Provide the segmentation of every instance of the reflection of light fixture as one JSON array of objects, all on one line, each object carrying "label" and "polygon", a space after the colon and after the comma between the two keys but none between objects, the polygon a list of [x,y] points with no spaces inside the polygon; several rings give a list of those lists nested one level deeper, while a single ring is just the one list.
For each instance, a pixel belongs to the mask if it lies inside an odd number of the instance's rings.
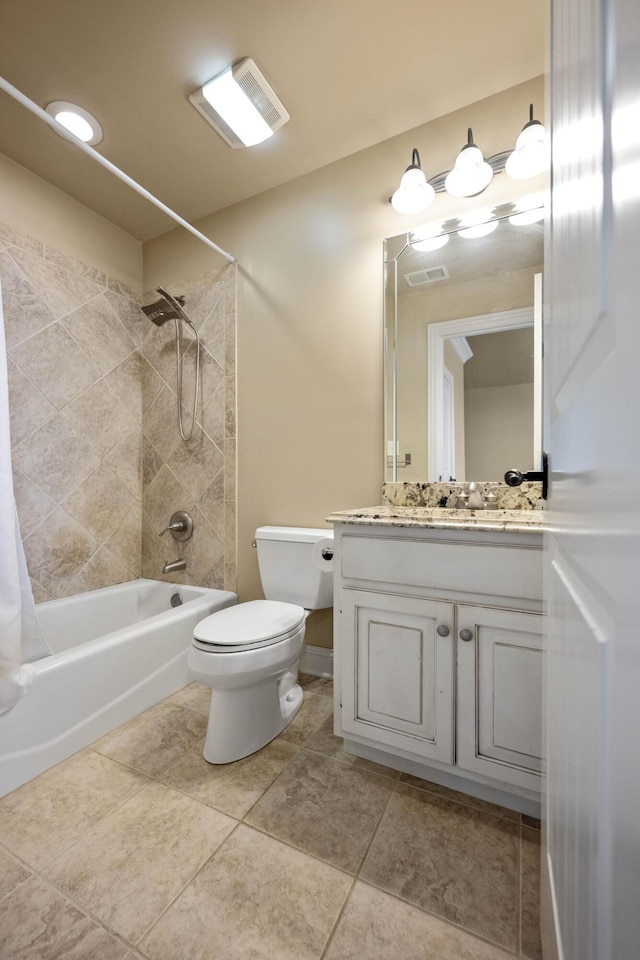
[{"label": "reflection of light fixture", "polygon": [[499,221],[493,218],[493,210],[484,210],[472,211],[461,220],[461,228],[457,231],[459,236],[468,239],[476,239],[487,235],[493,232],[497,228]]},{"label": "reflection of light fixture", "polygon": [[263,142],[290,119],[288,112],[251,58],[245,58],[205,84],[189,96],[189,100],[230,146],[234,148],[253,145]]},{"label": "reflection of light fixture", "polygon": [[405,214],[417,213],[427,208],[435,198],[435,192],[433,188],[427,181],[421,167],[419,154],[417,149],[413,149],[411,165],[407,167],[402,177],[398,188],[391,198],[391,204],[397,212]]},{"label": "reflection of light fixture", "polygon": [[529,120],[525,125],[517,139],[515,149],[506,161],[505,172],[511,177],[517,179],[526,179],[543,172],[548,166],[548,158],[546,132],[540,121],[533,119],[533,104],[529,106]]},{"label": "reflection of light fixture", "polygon": [[454,167],[446,177],[445,186],[447,192],[456,197],[470,197],[480,194],[489,184],[493,177],[493,170],[489,163],[484,160],[482,152],[473,142],[472,128],[468,128],[468,141],[460,151],[456,159]]},{"label": "reflection of light fixture", "polygon": [[[64,101],[56,101],[48,104],[45,109],[63,128],[74,137],[92,146],[100,142],[103,136],[102,128],[96,119],[86,110],[72,103]],[[66,134],[60,131],[61,136],[70,139]]]},{"label": "reflection of light fixture", "polygon": [[437,223],[425,226],[414,231],[414,235],[416,239],[411,241],[412,248],[421,252],[430,252],[441,248],[447,244],[449,240],[449,233],[442,233],[442,223]]},{"label": "reflection of light fixture", "polygon": [[507,218],[512,225],[529,225],[540,221],[544,219],[545,211],[545,198],[543,193],[526,195],[514,204],[515,208],[514,213]]}]

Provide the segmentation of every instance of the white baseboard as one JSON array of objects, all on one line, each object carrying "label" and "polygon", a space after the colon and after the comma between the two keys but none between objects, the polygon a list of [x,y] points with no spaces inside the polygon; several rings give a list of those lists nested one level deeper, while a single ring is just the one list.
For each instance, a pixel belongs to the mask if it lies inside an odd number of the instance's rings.
[{"label": "white baseboard", "polygon": [[301,672],[318,677],[329,678],[333,677],[333,650],[312,645],[306,645],[303,654],[301,664]]}]

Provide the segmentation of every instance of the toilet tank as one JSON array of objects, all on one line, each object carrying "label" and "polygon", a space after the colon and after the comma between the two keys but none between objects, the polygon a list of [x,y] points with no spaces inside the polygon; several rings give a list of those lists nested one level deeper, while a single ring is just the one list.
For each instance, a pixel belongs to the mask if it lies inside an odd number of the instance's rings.
[{"label": "toilet tank", "polygon": [[333,605],[333,531],[329,529],[271,526],[257,528],[255,535],[261,580],[265,598],[293,603],[310,610],[322,609]]}]

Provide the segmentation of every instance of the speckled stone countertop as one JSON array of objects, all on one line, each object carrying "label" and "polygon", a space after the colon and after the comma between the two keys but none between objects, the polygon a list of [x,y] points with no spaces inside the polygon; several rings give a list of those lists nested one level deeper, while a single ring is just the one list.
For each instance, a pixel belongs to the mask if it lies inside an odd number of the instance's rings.
[{"label": "speckled stone countertop", "polygon": [[460,530],[519,532],[543,532],[543,510],[486,510],[409,506],[386,505],[335,512],[326,518],[327,522],[360,525],[369,525]]}]

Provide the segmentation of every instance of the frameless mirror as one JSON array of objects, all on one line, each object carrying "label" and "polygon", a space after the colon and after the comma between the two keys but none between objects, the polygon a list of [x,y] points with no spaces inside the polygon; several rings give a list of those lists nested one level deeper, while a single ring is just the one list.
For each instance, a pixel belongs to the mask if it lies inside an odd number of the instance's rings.
[{"label": "frameless mirror", "polygon": [[504,204],[485,214],[476,214],[471,228],[464,217],[388,239],[385,243],[385,477],[386,481],[502,480],[506,469],[539,470],[541,447],[541,406],[543,207],[538,203],[534,206]]}]

